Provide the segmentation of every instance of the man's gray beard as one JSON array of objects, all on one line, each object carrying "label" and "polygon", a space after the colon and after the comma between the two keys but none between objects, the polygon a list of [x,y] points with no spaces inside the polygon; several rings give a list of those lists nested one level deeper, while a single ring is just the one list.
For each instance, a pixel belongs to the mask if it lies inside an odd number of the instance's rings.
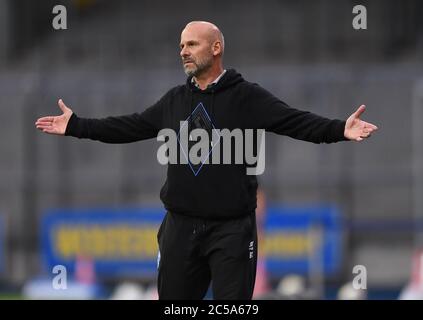
[{"label": "man's gray beard", "polygon": [[208,70],[212,65],[212,60],[210,59],[209,61],[204,61],[206,62],[201,61],[199,64],[194,63],[196,68],[188,70],[189,69],[184,68],[184,71],[187,76],[192,76],[196,77],[200,75],[204,72]]},{"label": "man's gray beard", "polygon": [[194,70],[192,69],[189,70],[184,68],[184,71],[186,75],[190,77],[191,76],[195,76],[196,74],[197,69]]}]

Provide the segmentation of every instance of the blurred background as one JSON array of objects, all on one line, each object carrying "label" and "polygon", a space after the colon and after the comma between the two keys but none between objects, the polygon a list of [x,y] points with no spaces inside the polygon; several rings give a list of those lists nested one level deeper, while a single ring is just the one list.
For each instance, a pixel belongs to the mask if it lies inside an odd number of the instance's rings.
[{"label": "blurred background", "polygon": [[[164,212],[158,195],[167,171],[155,158],[159,143],[154,140],[125,145],[109,145],[91,141],[45,135],[35,129],[34,122],[39,116],[60,114],[56,101],[60,98],[81,117],[102,117],[142,111],[159,99],[168,89],[185,81],[179,54],[180,31],[191,20],[208,20],[219,26],[225,36],[225,67],[237,69],[248,81],[259,83],[291,106],[332,118],[346,119],[361,104],[367,104],[364,120],[377,124],[380,130],[364,143],[341,143],[330,145],[316,145],[270,134],[266,136],[266,171],[260,178],[258,218],[261,231],[259,247],[260,257],[255,298],[382,299],[423,298],[423,128],[423,2],[416,0],[314,0],[274,0],[258,2],[210,0],[201,1],[73,0],[0,0],[0,298],[118,298],[155,299],[156,232]],[[352,25],[354,5],[364,5],[367,9],[367,30],[355,30]],[[55,30],[52,25],[54,6],[61,4],[67,9],[67,30]],[[361,285],[367,275],[366,290],[355,290],[350,287],[357,275]],[[63,272],[54,267],[64,265],[67,277],[64,284]]]}]

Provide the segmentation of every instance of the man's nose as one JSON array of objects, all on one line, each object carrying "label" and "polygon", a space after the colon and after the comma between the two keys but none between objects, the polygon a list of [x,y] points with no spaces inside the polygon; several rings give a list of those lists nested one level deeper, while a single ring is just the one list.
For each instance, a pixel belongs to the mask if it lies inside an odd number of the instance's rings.
[{"label": "man's nose", "polygon": [[181,48],[180,55],[182,58],[185,57],[189,56],[189,52],[184,48],[182,50]]}]

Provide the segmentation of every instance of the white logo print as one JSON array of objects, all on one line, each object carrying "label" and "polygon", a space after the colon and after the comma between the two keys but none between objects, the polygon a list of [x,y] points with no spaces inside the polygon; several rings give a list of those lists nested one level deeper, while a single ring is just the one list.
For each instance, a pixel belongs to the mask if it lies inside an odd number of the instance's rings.
[{"label": "white logo print", "polygon": [[251,241],[249,244],[249,258],[252,259],[254,255],[254,241]]}]

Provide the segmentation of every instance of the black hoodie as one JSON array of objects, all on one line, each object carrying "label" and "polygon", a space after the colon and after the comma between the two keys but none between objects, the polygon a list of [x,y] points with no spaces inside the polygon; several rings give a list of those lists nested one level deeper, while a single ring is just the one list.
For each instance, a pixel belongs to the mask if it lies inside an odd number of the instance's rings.
[{"label": "black hoodie", "polygon": [[[192,77],[188,78],[186,84],[171,89],[156,103],[141,113],[101,119],[88,119],[80,118],[73,114],[67,126],[65,135],[101,141],[107,143],[128,143],[157,137],[159,130],[171,127],[177,134],[180,130],[180,121],[186,121],[190,130],[201,127],[209,132],[214,129],[261,129],[290,137],[315,143],[330,143],[345,140],[344,135],[345,121],[327,119],[311,113],[293,109],[258,85],[246,81],[234,69],[229,69],[217,83],[204,90],[197,88],[192,82]],[[256,207],[257,176],[246,175],[246,164],[207,164],[194,166],[190,164],[168,164],[167,179],[159,195],[168,211],[202,218],[219,219],[238,217],[254,211]]]}]

